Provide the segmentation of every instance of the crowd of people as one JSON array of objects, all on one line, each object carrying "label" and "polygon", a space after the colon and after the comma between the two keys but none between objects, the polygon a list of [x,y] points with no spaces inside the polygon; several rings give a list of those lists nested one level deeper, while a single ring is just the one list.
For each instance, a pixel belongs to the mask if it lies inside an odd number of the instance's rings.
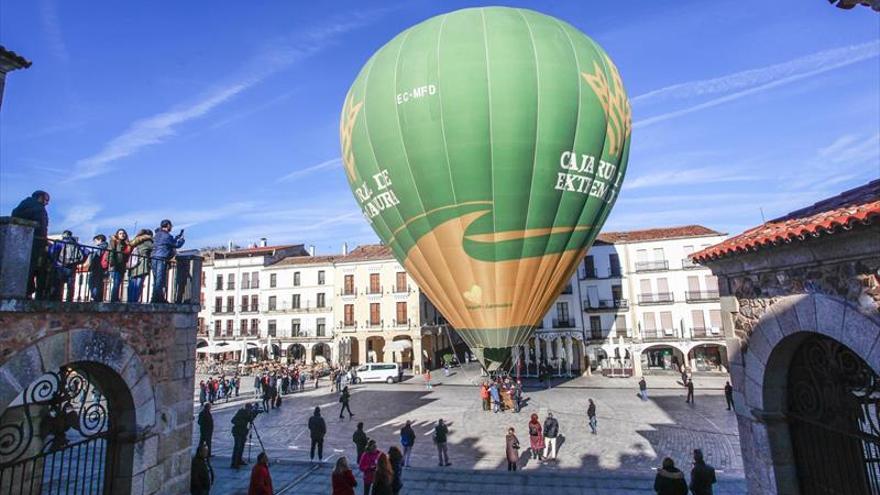
[{"label": "crowd of people", "polygon": [[[171,220],[163,219],[155,230],[141,229],[132,240],[125,229],[118,229],[110,238],[100,233],[93,236],[91,245],[81,245],[71,230],[64,230],[59,240],[48,238],[49,215],[46,208],[50,201],[50,196],[47,192],[39,190],[23,200],[13,209],[11,216],[36,223],[33,236],[27,292],[28,296],[36,299],[73,302],[74,298],[76,274],[81,273],[87,276],[86,289],[77,300],[97,302],[119,302],[123,300],[123,288],[127,280],[125,300],[129,302],[142,302],[146,279],[152,274],[152,287],[149,303],[168,303],[167,287],[170,262],[185,242],[182,230],[172,236],[173,225]],[[183,290],[177,290],[178,298],[182,295]]]}]

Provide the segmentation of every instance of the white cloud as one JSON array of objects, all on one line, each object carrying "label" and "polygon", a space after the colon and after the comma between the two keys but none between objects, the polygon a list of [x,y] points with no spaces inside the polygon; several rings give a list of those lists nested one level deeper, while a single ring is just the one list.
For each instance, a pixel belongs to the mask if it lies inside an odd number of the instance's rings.
[{"label": "white cloud", "polygon": [[875,167],[880,167],[880,132],[866,135],[854,134],[849,134],[842,136],[829,145],[818,150],[818,157],[836,164],[859,164],[873,160]]},{"label": "white cloud", "polygon": [[193,102],[179,105],[172,109],[134,122],[121,134],[112,139],[96,154],[77,161],[73,173],[67,181],[81,180],[104,174],[111,170],[111,165],[114,161],[132,155],[145,147],[159,143],[176,133],[178,126],[201,117],[276,73],[332,44],[337,36],[367,24],[388,10],[381,10],[355,15],[346,20],[316,27],[291,39],[278,40],[248,63],[242,72],[247,75],[207,93]]},{"label": "white cloud", "polygon": [[682,167],[678,168],[670,168],[638,176],[631,179],[625,179],[623,189],[635,189],[649,187],[658,187],[674,185],[697,184],[758,180],[755,176],[736,170],[732,170],[732,167],[701,167],[695,168]]},{"label": "white cloud", "polygon": [[313,173],[320,170],[337,167],[341,165],[341,158],[337,157],[314,165],[296,170],[280,178],[275,182],[281,183]]},{"label": "white cloud", "polygon": [[636,121],[633,125],[634,128],[647,126],[709,108],[850,65],[880,56],[880,40],[820,52],[778,64],[731,74],[712,79],[686,82],[659,89],[633,98],[632,103],[641,105],[668,100],[679,100],[719,94],[725,95],[698,104]]}]

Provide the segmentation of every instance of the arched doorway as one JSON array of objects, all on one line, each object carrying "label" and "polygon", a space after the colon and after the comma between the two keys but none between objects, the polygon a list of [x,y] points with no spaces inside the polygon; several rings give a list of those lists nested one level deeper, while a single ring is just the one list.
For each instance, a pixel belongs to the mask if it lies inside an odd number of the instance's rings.
[{"label": "arched doorway", "polygon": [[383,337],[375,336],[367,337],[366,343],[367,357],[367,362],[384,362],[384,348],[385,342]]},{"label": "arched doorway", "polygon": [[830,338],[818,335],[812,335],[803,339],[792,355],[788,370],[784,409],[787,420],[800,491],[803,495],[822,494],[880,494],[880,391],[880,384],[876,373],[849,348]]},{"label": "arched doorway", "polygon": [[287,354],[288,362],[298,361],[304,359],[306,350],[304,346],[300,344],[291,344],[287,350]]},{"label": "arched doorway", "polygon": [[391,349],[389,353],[388,360],[400,364],[404,369],[412,369],[412,354],[413,350],[412,339],[409,335],[399,335],[393,338],[392,342],[386,349]]},{"label": "arched doorway", "polygon": [[691,368],[695,371],[714,372],[724,372],[729,368],[726,347],[720,344],[701,344],[691,349],[688,355]]},{"label": "arched doorway", "polygon": [[350,348],[349,357],[351,366],[357,366],[363,363],[359,363],[359,352],[360,352],[358,339],[355,337],[350,337],[349,340],[350,344]]},{"label": "arched doorway", "polygon": [[132,396],[124,380],[111,367],[93,362],[75,362],[45,373],[30,384],[8,405],[0,419],[0,488],[5,493],[39,494],[68,492],[69,487],[80,493],[126,493],[130,491],[130,474],[122,472],[132,457],[132,444],[125,438],[127,432],[134,431],[135,413]]},{"label": "arched doorway", "polygon": [[325,343],[318,343],[313,346],[312,351],[312,357],[313,361],[319,364],[325,363],[330,365],[331,361],[331,349],[329,345]]},{"label": "arched doorway", "polygon": [[641,357],[643,371],[679,371],[685,362],[682,351],[672,346],[666,345],[654,345],[643,350]]}]

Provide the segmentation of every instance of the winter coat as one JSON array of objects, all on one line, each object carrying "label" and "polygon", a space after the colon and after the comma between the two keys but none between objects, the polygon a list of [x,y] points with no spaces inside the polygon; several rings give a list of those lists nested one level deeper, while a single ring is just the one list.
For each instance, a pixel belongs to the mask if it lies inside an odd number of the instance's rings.
[{"label": "winter coat", "polygon": [[555,418],[549,417],[545,419],[543,431],[544,436],[548,438],[554,438],[558,436],[559,427],[558,422]]},{"label": "winter coat", "polygon": [[596,409],[595,404],[590,404],[587,411],[588,418],[592,418],[596,416]]},{"label": "winter coat", "polygon": [[662,468],[657,471],[654,484],[654,489],[657,495],[687,495],[688,489],[683,473],[675,467],[666,469]]},{"label": "winter coat", "polygon": [[[144,277],[150,273],[150,259],[153,248],[153,241],[151,236],[145,235],[141,235],[136,237],[131,241],[130,246],[132,248],[131,257],[134,257],[134,260],[129,262],[129,277]],[[137,263],[132,267],[132,263]]]},{"label": "winter coat", "polygon": [[101,242],[89,249],[88,260],[88,267],[90,273],[96,276],[101,276],[106,272],[101,265],[101,259],[104,253],[108,248],[108,244],[105,242]]},{"label": "winter coat", "polygon": [[182,237],[174,237],[169,233],[161,229],[157,229],[153,237],[153,241],[154,243],[152,257],[159,259],[168,260],[174,256],[178,248],[182,247],[185,241]]},{"label": "winter coat", "polygon": [[695,463],[691,473],[691,479],[690,488],[693,494],[694,495],[712,495],[713,491],[712,485],[716,482],[715,469],[704,462],[695,462]]},{"label": "winter coat", "polygon": [[486,386],[481,386],[480,395],[481,399],[484,400],[488,400],[490,396],[489,390]]},{"label": "winter coat", "polygon": [[405,447],[409,447],[413,446],[416,438],[415,432],[411,426],[404,426],[401,430],[401,444]]},{"label": "winter coat", "polygon": [[110,250],[108,258],[109,266],[109,271],[121,272],[125,273],[130,250],[129,245],[127,240],[120,240],[114,235],[110,241]]},{"label": "winter coat", "polygon": [[363,473],[363,478],[365,483],[372,483],[374,479],[378,459],[381,454],[377,449],[371,452],[364,452],[358,464],[360,469]]},{"label": "winter coat", "polygon": [[31,197],[27,197],[19,203],[17,207],[12,210],[11,216],[18,218],[35,222],[37,226],[34,231],[34,236],[44,239],[48,236],[48,215],[45,206],[36,199]]},{"label": "winter coat", "polygon": [[530,446],[532,450],[537,450],[546,448],[545,446],[542,428],[540,423],[536,422],[530,422],[528,426],[529,432]]},{"label": "winter coat", "polygon": [[54,267],[59,268],[65,268],[72,269],[78,265],[82,264],[85,260],[87,256],[86,250],[79,246],[76,239],[72,237],[63,237],[62,239],[51,244],[48,254],[49,258],[52,262]]},{"label": "winter coat", "polygon": [[191,465],[191,494],[198,495],[208,494],[214,481],[214,474],[211,466],[209,460],[197,455],[193,457]]},{"label": "winter coat", "polygon": [[364,450],[368,442],[368,438],[364,431],[358,428],[353,435],[352,440],[355,444],[357,449],[360,451]]},{"label": "winter coat", "polygon": [[326,432],[326,424],[324,420],[320,415],[316,413],[309,419],[308,426],[312,439],[321,440],[325,436]]},{"label": "winter coat", "polygon": [[376,478],[371,488],[370,495],[393,495],[392,484],[393,480],[387,480],[383,478]]},{"label": "winter coat", "polygon": [[403,463],[403,459],[402,457],[396,461],[390,461],[393,471],[392,483],[391,486],[393,493],[398,493],[402,489],[403,485],[402,479]]},{"label": "winter coat", "polygon": [[254,465],[252,470],[248,495],[273,495],[274,491],[273,490],[272,482],[268,466],[258,463]]},{"label": "winter coat", "polygon": [[438,424],[434,430],[434,441],[437,443],[443,443],[447,442],[448,428],[445,424]]},{"label": "winter coat", "polygon": [[519,453],[520,445],[518,440],[515,434],[509,433],[506,436],[506,457],[508,462],[514,463],[518,462],[519,458]]},{"label": "winter coat", "polygon": [[331,478],[332,482],[332,495],[355,495],[354,487],[357,487],[357,482],[351,470],[348,470],[342,473],[333,473]]},{"label": "winter coat", "polygon": [[493,402],[500,402],[500,394],[497,388],[498,387],[492,386],[489,390],[491,397]]},{"label": "winter coat", "polygon": [[213,417],[207,409],[204,409],[199,413],[197,422],[198,422],[200,433],[209,436],[213,433],[214,428],[214,424]]}]

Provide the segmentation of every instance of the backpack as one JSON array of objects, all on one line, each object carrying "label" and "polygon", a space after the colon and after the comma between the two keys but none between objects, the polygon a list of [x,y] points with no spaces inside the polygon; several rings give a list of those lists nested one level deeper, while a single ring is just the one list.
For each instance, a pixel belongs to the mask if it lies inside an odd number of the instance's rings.
[{"label": "backpack", "polygon": [[84,255],[82,251],[75,242],[67,241],[63,241],[64,243],[59,257],[61,265],[67,267],[77,265],[82,263],[84,259]]}]

